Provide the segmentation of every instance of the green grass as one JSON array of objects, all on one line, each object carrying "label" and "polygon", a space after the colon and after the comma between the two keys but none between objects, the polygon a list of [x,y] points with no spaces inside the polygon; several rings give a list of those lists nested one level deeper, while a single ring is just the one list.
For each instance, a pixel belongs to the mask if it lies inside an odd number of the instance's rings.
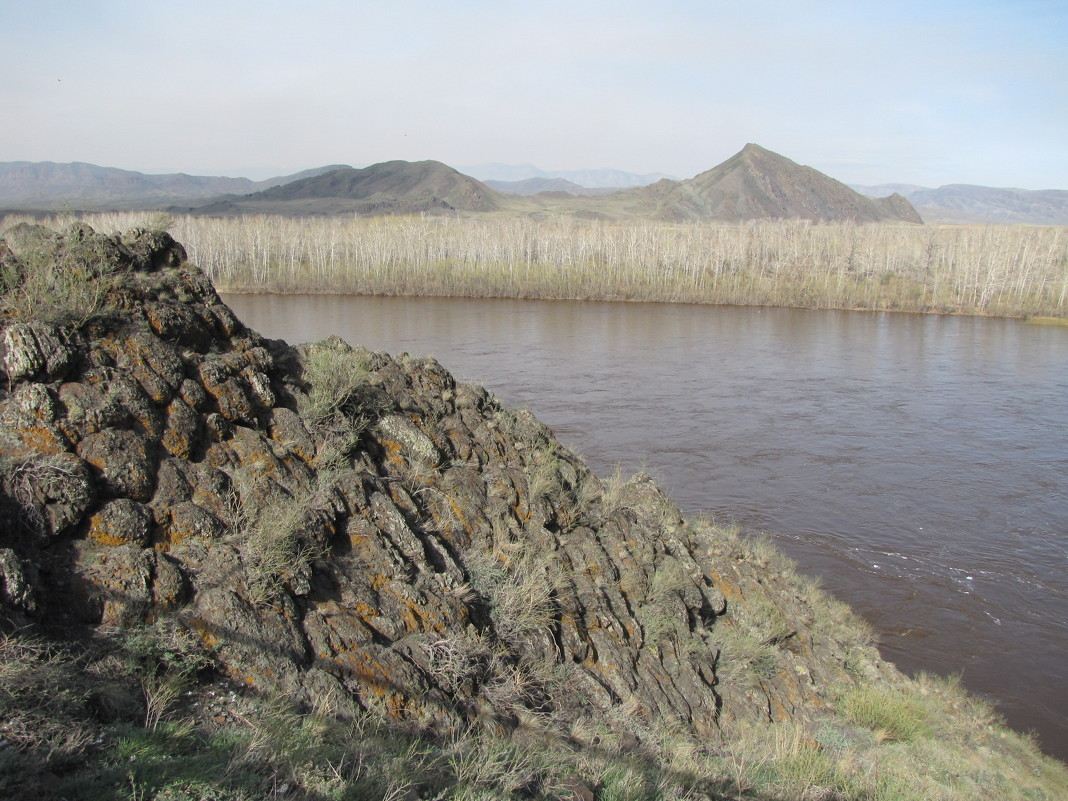
[{"label": "green grass", "polygon": [[76,224],[64,232],[66,237],[61,247],[52,246],[36,229],[20,237],[13,235],[12,246],[21,268],[17,271],[7,264],[0,278],[0,301],[7,316],[19,320],[65,327],[80,328],[110,308],[113,294],[120,286],[120,279],[117,273],[118,245],[108,237],[94,233],[91,228]]},{"label": "green grass", "polygon": [[926,730],[924,709],[914,697],[897,689],[877,686],[863,686],[851,690],[844,695],[840,704],[841,711],[851,721],[872,730],[878,740],[910,741]]},{"label": "green grass", "polygon": [[[20,636],[0,638],[0,710],[5,744],[0,747],[0,795],[7,797],[59,797],[89,801],[110,799],[250,801],[270,797],[316,801],[422,798],[461,801],[476,799],[561,799],[568,783],[576,779],[596,791],[598,801],[659,801],[713,798],[786,801],[825,791],[847,801],[969,801],[987,798],[1056,801],[1068,784],[1066,767],[1042,755],[1030,740],[1004,728],[986,705],[963,692],[955,681],[923,676],[889,688],[877,687],[843,693],[840,715],[830,708],[814,723],[729,724],[720,736],[699,740],[663,725],[648,729],[640,749],[623,749],[610,731],[591,719],[570,736],[531,724],[506,736],[477,726],[449,737],[435,738],[394,730],[373,716],[350,709],[343,715],[299,711],[283,699],[264,697],[214,684],[195,683],[150,726],[142,693],[146,677],[183,673],[203,659],[177,628],[159,623],[80,655]],[[117,680],[138,699],[133,712],[101,714],[100,695]],[[47,793],[37,780],[44,770],[53,775]]]}]

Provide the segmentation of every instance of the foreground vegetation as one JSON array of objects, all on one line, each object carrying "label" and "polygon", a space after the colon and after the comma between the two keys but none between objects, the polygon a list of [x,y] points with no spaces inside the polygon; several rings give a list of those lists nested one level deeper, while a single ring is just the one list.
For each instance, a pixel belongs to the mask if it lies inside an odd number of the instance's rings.
[{"label": "foreground vegetation", "polygon": [[[221,219],[182,216],[172,221],[171,231],[221,291],[285,292],[656,301],[1051,317],[1068,317],[1068,232],[1064,228],[1021,226],[934,226],[766,221],[738,225],[714,224],[613,223],[577,220],[475,219],[441,217],[307,218],[253,216]],[[136,214],[94,215],[86,221],[100,230],[123,230],[141,222]]]},{"label": "foreground vegetation", "polygon": [[[642,634],[642,654],[670,654],[674,670],[687,660],[712,665],[723,714],[705,732],[683,727],[669,715],[642,716],[632,695],[600,715],[570,681],[578,661],[539,660],[518,646],[546,634],[563,570],[580,571],[528,536],[513,537],[505,525],[467,559],[467,582],[453,588],[456,597],[485,599],[488,619],[451,637],[425,640],[426,668],[441,689],[480,683],[482,696],[508,717],[470,717],[435,736],[399,722],[357,692],[310,696],[318,706],[300,709],[247,681],[226,682],[219,649],[184,623],[181,606],[157,604],[149,616],[104,616],[102,625],[67,628],[58,618],[34,617],[33,573],[10,547],[47,531],[35,487],[55,500],[69,488],[70,463],[55,453],[19,447],[20,427],[7,418],[0,422],[0,478],[4,478],[4,538],[0,553],[0,798],[252,801],[256,799],[437,799],[441,801],[596,798],[600,801],[747,799],[755,801],[904,801],[908,799],[1057,799],[1068,785],[1066,767],[1042,754],[1030,739],[1005,729],[989,705],[964,693],[955,681],[925,676],[907,680],[877,659],[867,626],[767,544],[703,520],[685,520],[662,492],[638,494],[648,479],[580,480],[575,466],[543,436],[521,440],[525,459],[514,461],[529,514],[579,537],[610,519],[655,522],[630,532],[652,531],[675,551],[645,581],[636,563],[620,574]],[[466,512],[439,477],[468,465],[435,463],[435,445],[400,415],[386,414],[368,380],[370,355],[334,341],[311,346],[303,371],[310,388],[296,403],[317,434],[306,491],[263,493],[256,476],[234,467],[215,538],[220,551],[242,550],[248,565],[236,578],[259,608],[283,597],[282,576],[299,577],[317,556],[306,542],[322,486],[375,478],[351,453],[373,419],[388,452],[389,476],[411,498],[426,498],[425,519],[459,530]],[[49,260],[30,260],[1,275],[0,304],[8,334],[32,329],[37,341],[60,334],[72,338],[120,311],[121,291],[142,280],[163,288],[173,267],[121,276],[101,241],[81,229]],[[680,557],[693,552],[737,577],[714,582],[739,596],[702,624],[678,617],[680,594],[692,581]],[[799,686],[816,672],[816,662],[800,658],[805,649],[834,660],[836,678],[816,703],[799,704],[795,713],[772,714],[766,686],[786,676]],[[5,368],[29,407],[60,379],[12,379],[21,367],[8,357]],[[493,428],[515,433],[520,413],[500,409]],[[732,714],[750,696],[763,699],[758,720]],[[101,588],[105,601],[119,608],[123,594]],[[131,252],[147,237],[139,233],[125,241]],[[255,462],[270,465],[268,452],[256,452]],[[156,556],[151,543],[136,552]]]},{"label": "foreground vegetation", "polygon": [[[196,638],[166,620],[127,631],[103,631],[91,642],[58,644],[16,632],[0,636],[0,796],[27,798],[250,801],[263,798],[309,799],[487,801],[505,799],[573,799],[588,791],[601,801],[655,801],[712,799],[882,801],[1063,798],[1068,779],[1065,766],[1043,755],[1030,739],[1004,728],[988,704],[966,694],[955,681],[926,675],[894,685],[869,684],[842,691],[836,706],[815,722],[727,723],[717,735],[701,741],[674,729],[668,720],[644,731],[640,744],[628,743],[603,727],[560,729],[550,721],[533,720],[509,735],[475,724],[450,736],[431,737],[395,728],[354,706],[300,711],[284,699],[265,697],[213,678],[213,661]],[[724,644],[758,683],[762,671],[775,671],[775,652],[764,636],[775,621],[759,616],[734,622],[734,635]],[[739,559],[767,563],[767,569],[820,595],[817,585],[796,575],[788,561],[763,542],[747,540],[728,530],[713,533]],[[858,625],[851,613],[841,606],[836,625]]]}]

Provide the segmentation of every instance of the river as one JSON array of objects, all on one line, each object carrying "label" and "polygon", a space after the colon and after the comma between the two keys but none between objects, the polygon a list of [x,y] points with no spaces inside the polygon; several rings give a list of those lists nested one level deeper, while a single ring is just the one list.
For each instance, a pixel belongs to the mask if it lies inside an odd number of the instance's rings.
[{"label": "river", "polygon": [[905,670],[961,675],[965,687],[994,701],[1011,726],[1036,732],[1046,752],[1068,760],[1068,409],[1068,329],[1013,320],[881,313],[672,305],[347,296],[226,295],[225,299],[243,321],[266,336],[297,343],[336,334],[350,342],[396,354],[433,355],[460,379],[482,383],[508,404],[530,409],[599,473],[648,471],[691,513],[706,513],[767,536],[873,624],[882,653]]}]

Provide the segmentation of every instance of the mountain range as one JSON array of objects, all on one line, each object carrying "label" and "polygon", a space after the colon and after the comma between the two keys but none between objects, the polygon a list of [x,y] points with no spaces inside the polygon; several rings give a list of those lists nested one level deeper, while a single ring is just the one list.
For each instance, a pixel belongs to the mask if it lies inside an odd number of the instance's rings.
[{"label": "mountain range", "polygon": [[0,162],[0,208],[13,211],[158,209],[207,215],[227,215],[248,213],[377,215],[411,213],[565,215],[609,219],[636,218],[737,221],[768,218],[871,221],[892,220],[964,223],[982,222],[1068,225],[1068,191],[1035,191],[956,185],[934,189],[904,184],[851,187],[752,143],[721,164],[686,181],[612,170],[571,171],[549,176],[531,165],[484,165],[466,170],[485,176],[526,176],[510,180],[488,177],[483,181],[436,161],[390,161],[359,169],[345,165],[329,165],[263,181],[179,174],[155,175],[81,163]]},{"label": "mountain range", "polygon": [[853,186],[858,192],[871,197],[879,197],[893,191],[906,198],[926,221],[948,223],[992,223],[1049,225],[1068,226],[1068,190],[1028,190],[1012,188],[997,188],[960,184],[947,185],[936,188],[896,184],[873,186]]},{"label": "mountain range", "polygon": [[217,197],[230,194],[247,194],[310,176],[337,170],[345,165],[332,165],[307,170],[291,175],[256,181],[245,178],[194,176],[185,174],[148,174],[79,162],[67,163],[17,161],[0,163],[0,207],[24,210],[54,209],[68,207],[80,210],[103,210],[157,208],[163,205]]},{"label": "mountain range", "polygon": [[309,177],[240,197],[231,197],[181,211],[211,215],[274,213],[293,215],[322,214],[353,214],[362,215],[409,213],[568,215],[606,219],[644,218],[671,221],[697,220],[804,219],[815,221],[922,221],[906,200],[897,195],[882,199],[869,199],[837,181],[752,143],[726,162],[685,182],[662,178],[654,184],[605,194],[576,196],[564,190],[524,195],[502,193],[437,161],[391,161],[361,169],[345,168]]}]

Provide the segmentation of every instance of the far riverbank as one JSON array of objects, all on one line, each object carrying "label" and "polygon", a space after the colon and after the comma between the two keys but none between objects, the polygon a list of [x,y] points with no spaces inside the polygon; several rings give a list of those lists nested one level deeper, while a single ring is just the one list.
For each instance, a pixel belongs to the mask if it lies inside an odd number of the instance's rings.
[{"label": "far riverbank", "polygon": [[[665,302],[768,307],[894,311],[1053,319],[1068,319],[1068,229],[1062,227],[977,225],[965,226],[767,221],[744,223],[624,223],[567,219],[424,217],[333,217],[289,218],[260,215],[224,218],[182,216],[168,220],[170,230],[220,290],[234,293],[315,294]],[[101,231],[128,229],[150,214],[123,213],[86,216],[86,222]],[[0,230],[19,220],[4,219]]]}]

